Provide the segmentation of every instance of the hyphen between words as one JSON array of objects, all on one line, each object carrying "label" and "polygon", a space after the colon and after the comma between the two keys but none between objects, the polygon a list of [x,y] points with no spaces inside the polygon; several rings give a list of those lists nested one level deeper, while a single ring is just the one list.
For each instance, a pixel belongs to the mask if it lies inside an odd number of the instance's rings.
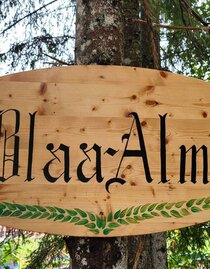
[{"label": "hyphen between words", "polygon": [[[9,109],[0,111],[0,132],[4,135],[3,156],[3,160],[1,172],[0,181],[3,182],[15,176],[19,176],[19,152],[20,138],[18,134],[20,127],[20,111],[13,109]],[[128,115],[133,118],[129,132],[124,134],[122,137],[122,143],[124,143],[124,150],[117,168],[115,177],[108,179],[105,184],[106,191],[109,192],[110,185],[114,183],[124,184],[126,183],[125,179],[119,177],[121,166],[124,159],[134,157],[139,158],[139,162],[143,163],[146,181],[150,184],[153,180],[150,170],[144,138],[138,114],[133,112]],[[77,177],[81,182],[86,183],[95,178],[100,184],[104,179],[101,165],[102,163],[102,154],[106,154],[112,157],[119,151],[109,147],[102,153],[102,147],[96,144],[90,146],[85,143],[82,143],[78,146],[84,155],[84,159],[77,165]],[[48,182],[55,183],[60,178],[62,177],[67,184],[71,179],[70,166],[70,147],[64,144],[60,144],[56,149],[53,143],[48,143],[46,146],[47,151],[52,155],[51,159],[43,166],[43,173],[45,178]],[[197,181],[196,176],[196,157],[198,152],[202,149],[203,157],[203,184],[209,183],[208,178],[208,152],[207,147],[203,144],[198,150],[194,144],[191,148],[186,149],[185,145],[180,145],[180,171],[179,184],[185,184],[186,160],[187,154],[191,151],[191,182],[195,185]],[[166,120],[167,114],[159,115],[160,123],[160,183],[167,183],[170,179],[167,178],[166,142]],[[35,137],[36,115],[37,111],[33,113],[29,113],[29,118],[30,124],[28,144],[28,155],[26,177],[26,181],[30,182],[30,181],[34,180],[33,171],[34,135]],[[5,114],[12,113],[14,114],[14,132],[9,134],[7,130],[2,131],[3,127],[3,119]],[[56,177],[52,175],[51,166],[54,162],[62,162],[58,156],[58,152],[63,154],[63,171],[60,175]],[[134,126],[136,126],[137,136],[139,147],[135,150],[129,149],[129,140]],[[95,170],[92,176],[87,177],[84,172],[84,167],[88,162],[95,162]],[[12,162],[12,171],[10,175],[5,176],[6,172],[5,162]],[[7,143],[8,145],[9,140],[13,140],[14,148],[13,154],[8,154]],[[91,160],[89,152],[94,152],[95,156],[94,161]]]}]

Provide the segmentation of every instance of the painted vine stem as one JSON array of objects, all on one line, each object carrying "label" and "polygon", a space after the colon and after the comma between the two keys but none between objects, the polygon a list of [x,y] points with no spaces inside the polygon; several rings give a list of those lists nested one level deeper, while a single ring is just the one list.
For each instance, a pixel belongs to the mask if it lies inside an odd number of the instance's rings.
[{"label": "painted vine stem", "polygon": [[107,235],[117,228],[123,225],[137,224],[145,220],[161,217],[169,218],[173,217],[180,218],[206,210],[210,210],[210,197],[206,197],[199,199],[192,199],[188,201],[184,201],[172,203],[164,202],[165,203],[146,204],[135,207],[135,206],[128,208],[119,210],[106,216],[102,213],[99,215],[76,208],[72,209],[65,209],[53,206],[26,205],[16,204],[5,202],[0,202],[0,217],[12,217],[22,219],[44,219],[49,221],[52,220],[58,222],[68,222],[77,225],[85,226],[88,230],[94,234],[102,234]]}]

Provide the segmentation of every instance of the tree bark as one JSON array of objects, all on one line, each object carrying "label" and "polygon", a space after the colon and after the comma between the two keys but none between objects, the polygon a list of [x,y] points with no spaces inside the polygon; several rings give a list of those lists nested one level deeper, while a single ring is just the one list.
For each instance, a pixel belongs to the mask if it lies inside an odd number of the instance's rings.
[{"label": "tree bark", "polygon": [[[76,47],[75,51],[76,59],[76,64],[94,64],[117,65],[124,65],[150,67],[154,67],[153,62],[150,42],[146,41],[146,37],[148,41],[148,33],[143,29],[135,21],[139,19],[140,10],[143,13],[139,0],[77,0],[76,38]],[[166,243],[164,234],[131,237],[113,238],[86,238],[66,237],[65,239],[72,261],[72,269],[141,269],[167,269],[166,254]]]},{"label": "tree bark", "polygon": [[[76,36],[76,47],[75,51],[76,59],[76,64],[92,64],[115,65],[123,65],[124,46],[122,6],[122,0],[77,0]],[[114,268],[118,269],[127,267],[127,238],[65,238],[72,260],[72,269],[108,269]]]},{"label": "tree bark", "polygon": [[124,46],[123,65],[131,66],[135,66],[137,67],[142,66],[142,62],[141,43],[141,30],[138,23],[134,23],[136,19],[138,21],[141,7],[139,0],[124,0],[123,2],[124,32],[123,30],[124,36],[124,41],[123,39]]},{"label": "tree bark", "polygon": [[[152,48],[147,27],[138,25],[138,23],[134,24],[139,18],[140,13],[145,20],[145,13],[144,8],[143,1],[135,0],[124,0],[123,3],[124,27],[124,56],[123,63],[124,65],[135,66],[150,68],[154,68],[154,60],[152,56]],[[128,264],[126,268],[131,269],[166,269],[167,267],[166,237],[165,233],[143,236],[128,237],[128,243],[127,247],[128,251]],[[158,35],[156,36],[157,47],[159,47],[158,40]],[[138,266],[135,268],[134,266],[137,261]],[[140,251],[138,254],[138,249]]]},{"label": "tree bark", "polygon": [[76,64],[93,64],[116,65],[122,65],[123,55],[123,42],[124,38],[123,33],[122,0],[77,0],[76,32]]}]

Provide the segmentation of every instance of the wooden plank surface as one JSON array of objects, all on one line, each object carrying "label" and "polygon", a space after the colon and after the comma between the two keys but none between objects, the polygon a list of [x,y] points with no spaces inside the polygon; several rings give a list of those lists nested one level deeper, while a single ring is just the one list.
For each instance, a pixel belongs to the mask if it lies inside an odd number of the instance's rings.
[{"label": "wooden plank surface", "polygon": [[210,175],[209,168],[210,132],[210,84],[199,80],[161,71],[129,67],[95,66],[73,66],[75,67],[45,69],[14,74],[0,77],[0,224],[28,230],[67,235],[84,236],[120,236],[158,232],[183,227],[210,220]]}]

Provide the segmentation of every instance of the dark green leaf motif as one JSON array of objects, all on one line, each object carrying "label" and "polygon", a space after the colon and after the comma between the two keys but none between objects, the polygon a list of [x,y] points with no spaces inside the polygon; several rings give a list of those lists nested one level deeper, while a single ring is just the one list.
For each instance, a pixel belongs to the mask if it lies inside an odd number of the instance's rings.
[{"label": "dark green leaf motif", "polygon": [[65,209],[53,206],[27,205],[15,204],[7,202],[0,202],[0,217],[17,218],[24,220],[27,219],[33,220],[34,219],[64,223],[70,223],[73,225],[83,226],[96,236],[102,234],[106,236],[116,229],[122,226],[137,224],[143,221],[156,218],[183,218],[203,211],[210,210],[210,196],[197,199],[192,199],[188,201],[183,201],[171,203],[167,202],[146,204],[118,210],[115,212],[110,212],[106,217],[103,212],[98,215],[91,212],[87,212],[79,208]]}]

